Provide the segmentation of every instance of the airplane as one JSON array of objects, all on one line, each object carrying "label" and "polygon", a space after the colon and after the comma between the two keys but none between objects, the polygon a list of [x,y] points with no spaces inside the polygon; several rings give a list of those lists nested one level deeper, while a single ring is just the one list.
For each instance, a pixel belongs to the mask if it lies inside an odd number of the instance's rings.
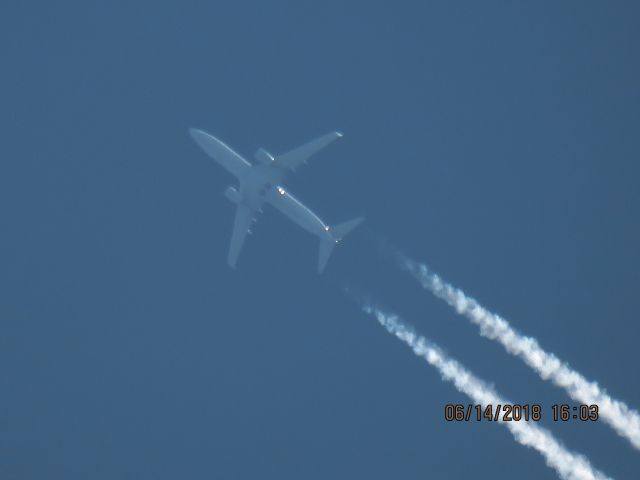
[{"label": "airplane", "polygon": [[287,191],[281,184],[289,172],[293,172],[313,155],[341,136],[340,132],[332,132],[281,155],[273,156],[263,148],[259,148],[255,154],[256,164],[251,164],[219,139],[199,129],[192,128],[188,131],[201,149],[236,177],[239,183],[239,189],[229,186],[223,194],[236,206],[236,212],[227,261],[230,267],[235,267],[246,236],[257,214],[262,211],[263,204],[270,204],[300,226],[320,239],[318,266],[318,273],[322,273],[335,245],[341,241],[343,237],[360,224],[365,218],[360,217],[332,226],[327,225],[315,214]]}]

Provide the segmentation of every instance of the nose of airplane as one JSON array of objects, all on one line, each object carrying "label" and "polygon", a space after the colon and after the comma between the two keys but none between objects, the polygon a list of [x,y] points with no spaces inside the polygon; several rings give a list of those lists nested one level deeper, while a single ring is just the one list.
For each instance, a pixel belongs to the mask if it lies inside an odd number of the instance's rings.
[{"label": "nose of airplane", "polygon": [[194,128],[189,128],[188,130],[190,135],[193,139],[197,141],[199,137],[201,137],[204,133],[204,132],[198,129]]}]

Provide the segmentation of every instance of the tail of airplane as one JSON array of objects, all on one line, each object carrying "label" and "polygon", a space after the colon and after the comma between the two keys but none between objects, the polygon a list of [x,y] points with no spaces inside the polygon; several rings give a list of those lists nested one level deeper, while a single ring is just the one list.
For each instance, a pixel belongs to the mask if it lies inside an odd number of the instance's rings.
[{"label": "tail of airplane", "polygon": [[364,219],[364,217],[360,217],[329,227],[329,234],[332,235],[328,238],[322,238],[320,241],[318,269],[319,273],[322,273],[331,254],[336,244],[345,236],[359,225]]}]

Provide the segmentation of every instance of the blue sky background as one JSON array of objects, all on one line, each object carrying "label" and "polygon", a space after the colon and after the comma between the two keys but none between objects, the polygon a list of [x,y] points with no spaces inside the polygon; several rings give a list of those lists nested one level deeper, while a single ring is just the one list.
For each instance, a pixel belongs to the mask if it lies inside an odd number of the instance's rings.
[{"label": "blue sky background", "polygon": [[[570,401],[562,391],[545,383],[379,255],[374,243],[382,237],[428,265],[635,408],[640,406],[638,363],[639,219],[640,75],[638,8],[633,2],[34,2],[9,0],[0,9],[2,160],[0,164],[0,475],[3,479],[342,478],[556,478],[537,453],[516,444],[503,426],[485,423],[453,424],[443,421],[443,405],[468,400],[368,317],[341,290],[346,283],[364,287],[515,402],[552,404]],[[202,153],[187,134],[189,126],[211,131],[248,158],[261,145],[276,154],[336,128],[346,135],[287,181],[287,186],[329,224],[365,214],[368,221],[336,250],[324,275],[316,275],[317,241],[273,210],[265,211],[247,242],[235,272],[225,265],[234,208],[221,194],[234,179]],[[618,479],[639,478],[640,455],[604,424],[555,424],[542,422],[571,448],[587,455],[595,466]]]}]

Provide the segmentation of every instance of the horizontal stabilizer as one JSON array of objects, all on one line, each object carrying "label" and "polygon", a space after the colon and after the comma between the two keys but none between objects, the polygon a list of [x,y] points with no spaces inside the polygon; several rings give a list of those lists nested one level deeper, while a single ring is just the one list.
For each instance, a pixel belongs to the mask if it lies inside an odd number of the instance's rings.
[{"label": "horizontal stabilizer", "polygon": [[345,236],[352,230],[356,228],[363,220],[364,222],[364,217],[360,217],[332,226],[328,229],[330,233],[336,241],[340,240]]},{"label": "horizontal stabilizer", "polygon": [[359,225],[364,219],[364,217],[358,217],[358,218],[330,227],[329,228],[330,238],[322,238],[320,241],[318,272],[322,273],[331,254],[336,244],[345,236]]},{"label": "horizontal stabilizer", "polygon": [[319,256],[318,267],[318,272],[322,273],[333,250],[333,249],[337,243],[335,240],[325,238],[320,240]]}]

